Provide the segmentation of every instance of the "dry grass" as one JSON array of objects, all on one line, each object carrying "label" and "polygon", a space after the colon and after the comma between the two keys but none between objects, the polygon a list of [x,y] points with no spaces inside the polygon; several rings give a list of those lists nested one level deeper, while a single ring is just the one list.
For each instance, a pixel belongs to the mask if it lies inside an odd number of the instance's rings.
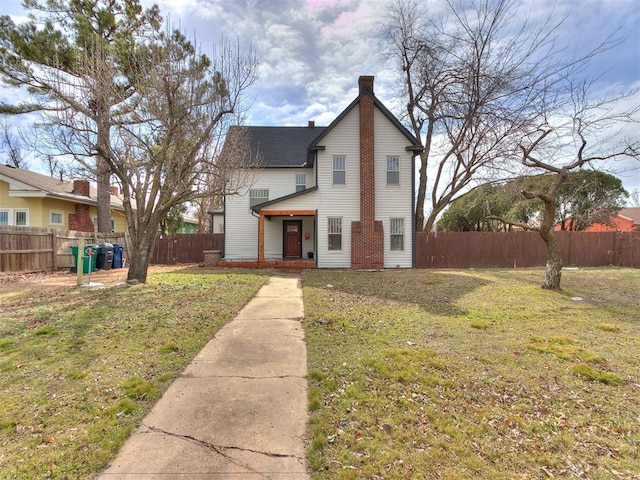
[{"label": "dry grass", "polygon": [[310,375],[309,465],[318,479],[379,479],[434,478],[457,479],[640,478],[640,271],[625,269],[584,269],[564,272],[562,294],[540,289],[542,270],[394,271],[373,273],[312,271],[305,274],[304,287]]},{"label": "dry grass", "polygon": [[22,284],[20,290],[9,284],[0,286],[0,442],[0,479],[48,478],[65,479],[89,478],[103,469],[136,424],[209,339],[246,303],[266,279],[265,274],[219,273],[199,269],[172,271],[164,269],[164,273],[151,273],[147,284],[134,287],[76,288],[73,279],[56,278],[54,283]]}]

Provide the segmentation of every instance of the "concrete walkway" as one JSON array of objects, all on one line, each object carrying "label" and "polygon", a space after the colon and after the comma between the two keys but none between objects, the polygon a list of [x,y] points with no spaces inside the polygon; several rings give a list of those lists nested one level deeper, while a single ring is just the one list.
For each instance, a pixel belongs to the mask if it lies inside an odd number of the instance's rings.
[{"label": "concrete walkway", "polygon": [[306,348],[300,321],[304,315],[300,278],[288,276],[272,278],[241,311],[234,320],[221,329],[166,392],[123,446],[109,468],[99,476],[99,480],[132,479],[272,479],[301,480],[307,478],[303,437],[307,418]]}]

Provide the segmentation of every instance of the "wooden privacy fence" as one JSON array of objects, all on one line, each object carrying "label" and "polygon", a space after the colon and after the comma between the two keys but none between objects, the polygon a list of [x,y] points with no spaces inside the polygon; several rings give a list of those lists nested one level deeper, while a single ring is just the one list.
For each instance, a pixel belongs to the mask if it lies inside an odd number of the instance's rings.
[{"label": "wooden privacy fence", "polygon": [[[544,266],[546,262],[545,244],[537,232],[453,232],[432,234],[416,233],[416,268],[499,268]],[[640,233],[620,232],[600,232],[596,233],[572,232],[555,232],[561,257],[565,266],[593,267],[598,266],[614,266],[640,268]]]},{"label": "wooden privacy fence", "polygon": [[77,246],[80,238],[84,238],[86,243],[99,243],[103,242],[124,244],[124,234],[98,234],[83,232],[58,230],[42,228],[7,226],[1,226],[0,231],[0,272],[30,272],[47,271],[73,267],[74,259],[71,249],[72,246]]},{"label": "wooden privacy fence", "polygon": [[184,263],[200,263],[204,262],[204,250],[222,250],[224,242],[224,234],[176,234],[174,235],[158,235],[156,238],[151,264],[164,264],[168,265]]}]

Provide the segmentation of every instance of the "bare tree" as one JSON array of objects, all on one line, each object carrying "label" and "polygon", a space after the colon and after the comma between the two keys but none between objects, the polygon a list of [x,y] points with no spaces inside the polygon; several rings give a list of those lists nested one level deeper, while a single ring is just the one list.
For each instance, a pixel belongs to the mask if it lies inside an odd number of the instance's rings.
[{"label": "bare tree", "polygon": [[531,133],[519,144],[522,164],[528,168],[552,174],[552,181],[543,189],[521,191],[526,199],[539,199],[543,204],[538,227],[534,228],[527,224],[519,224],[502,218],[498,218],[507,223],[538,231],[546,246],[547,260],[545,278],[542,288],[561,291],[561,275],[563,263],[560,257],[554,230],[560,190],[571,172],[586,168],[595,168],[604,162],[625,159],[640,160],[640,142],[637,138],[625,139],[620,136],[618,128],[627,123],[638,123],[639,106],[619,109],[622,100],[631,97],[635,92],[610,98],[593,99],[593,82],[585,81],[578,84],[568,81],[566,97],[548,109],[537,129]]},{"label": "bare tree", "polygon": [[[0,106],[0,111],[10,114],[41,112],[53,128],[52,145],[58,153],[82,160],[97,182],[98,231],[111,232],[110,197],[110,173],[107,161],[96,147],[97,143],[109,143],[111,129],[123,113],[124,99],[133,94],[131,71],[135,43],[158,29],[161,22],[157,5],[143,11],[138,0],[90,0],[81,2],[69,0],[32,0],[24,4],[30,11],[30,20],[17,26],[9,16],[0,17],[0,75],[5,82],[14,87],[25,87],[31,94],[31,103]],[[84,136],[92,141],[73,143],[78,137],[67,129],[78,115],[84,116],[84,123],[89,129]],[[107,75],[110,79],[110,88],[102,88]],[[62,117],[67,121],[59,125],[54,123]]]},{"label": "bare tree", "polygon": [[22,154],[21,142],[5,119],[0,124],[0,128],[2,139],[2,146],[4,151],[6,152],[11,165],[17,168],[27,169],[28,165]]},{"label": "bare tree", "polygon": [[[234,165],[214,154],[216,140],[225,124],[224,120],[240,108],[244,91],[255,81],[257,73],[257,61],[252,51],[243,53],[239,46],[223,41],[212,60],[196,52],[192,44],[178,31],[162,34],[157,41],[139,46],[137,54],[136,93],[125,100],[135,107],[114,127],[110,143],[98,143],[97,149],[107,161],[121,188],[127,223],[127,235],[130,263],[128,278],[145,282],[158,226],[172,208],[217,193],[236,193],[243,185],[244,176],[233,176]],[[220,177],[226,181],[212,183],[212,188],[202,188],[203,182]],[[108,89],[109,81],[103,86]]]},{"label": "bare tree", "polygon": [[[567,60],[560,57],[560,49],[555,48],[555,40],[563,19],[553,22],[551,14],[546,21],[534,26],[527,18],[518,22],[517,0],[446,0],[443,14],[416,0],[396,0],[389,13],[384,32],[384,39],[388,54],[398,64],[400,92],[406,106],[405,119],[416,137],[422,141],[415,224],[417,229],[431,231],[437,216],[448,205],[476,183],[505,176],[500,172],[518,160],[520,139],[538,122],[542,104],[550,98],[560,79],[574,74],[596,53],[615,45],[616,41],[608,41],[581,57]],[[427,200],[431,211],[425,214]]]}]

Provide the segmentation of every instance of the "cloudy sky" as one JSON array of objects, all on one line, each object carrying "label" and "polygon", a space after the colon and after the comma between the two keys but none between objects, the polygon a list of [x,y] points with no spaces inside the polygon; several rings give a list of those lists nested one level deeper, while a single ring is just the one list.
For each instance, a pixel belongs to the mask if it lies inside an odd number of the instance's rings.
[{"label": "cloudy sky", "polygon": [[[212,47],[222,36],[254,48],[260,63],[260,81],[247,93],[251,106],[247,123],[254,125],[306,125],[308,120],[315,120],[317,125],[328,125],[357,95],[357,79],[359,75],[375,75],[375,94],[397,115],[401,103],[395,95],[394,70],[381,58],[377,34],[389,3],[385,0],[159,0],[155,2],[143,0],[144,5],[159,4],[162,13],[189,36],[195,37],[203,53],[209,53]],[[640,11],[637,0],[519,0],[519,14],[540,18],[552,11],[556,19],[568,13],[558,44],[569,54],[584,51],[598,44],[611,34],[626,38],[624,43],[599,58],[593,65],[592,75],[604,74],[601,80],[601,88],[619,91],[640,85]],[[24,14],[17,0],[4,0],[0,13],[10,14],[18,21]],[[635,171],[624,180],[627,188],[640,188],[640,171]],[[423,0],[435,12],[442,0]]]}]

